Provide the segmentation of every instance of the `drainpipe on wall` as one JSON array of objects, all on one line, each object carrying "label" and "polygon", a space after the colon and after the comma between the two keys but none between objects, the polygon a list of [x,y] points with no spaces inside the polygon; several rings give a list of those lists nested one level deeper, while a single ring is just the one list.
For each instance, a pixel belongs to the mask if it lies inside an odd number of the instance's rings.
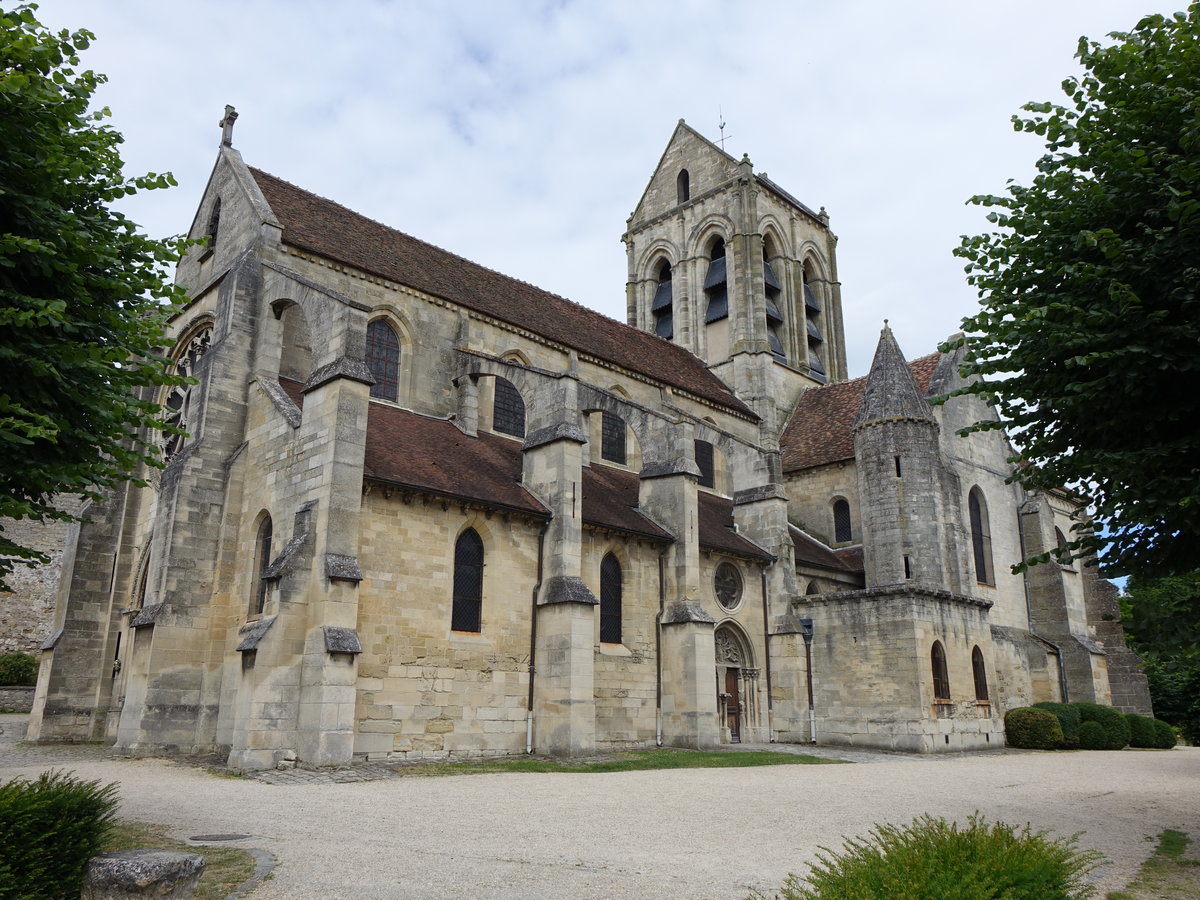
[{"label": "drainpipe on wall", "polygon": [[665,557],[671,548],[669,546],[659,554],[658,562],[659,576],[659,608],[655,618],[656,626],[656,650],[655,654],[656,666],[656,747],[662,747],[663,743],[662,734],[662,673],[661,650],[661,631],[662,621],[665,609]]},{"label": "drainpipe on wall", "polygon": [[806,652],[806,675],[810,733],[810,743],[817,744],[815,729],[816,723],[814,699],[812,669],[811,645],[813,634],[813,620],[809,618],[802,618],[799,622]]},{"label": "drainpipe on wall", "polygon": [[[1028,578],[1023,573],[1022,582],[1027,611],[1027,619],[1030,634],[1039,640],[1053,648],[1057,659],[1060,688],[1060,702],[1065,703],[1069,702],[1068,682],[1065,670],[1065,660],[1063,651],[1060,645],[1036,633],[1029,590]],[[1026,560],[1027,555],[1020,509],[1029,498],[1023,491],[1023,499],[1017,510],[1018,533],[1020,553],[1022,561]]]},{"label": "drainpipe on wall", "polygon": [[773,712],[772,675],[770,649],[770,624],[767,591],[767,570],[775,564],[776,560],[774,558],[761,572],[761,593],[764,619],[763,623],[765,655],[765,666],[767,697],[768,738],[771,743],[777,741],[773,726]]},{"label": "drainpipe on wall", "polygon": [[538,538],[537,577],[531,596],[531,632],[528,674],[527,723],[526,753],[531,754],[533,750],[534,691],[538,596],[543,578],[544,550],[544,539],[550,523],[547,519],[542,525]]}]

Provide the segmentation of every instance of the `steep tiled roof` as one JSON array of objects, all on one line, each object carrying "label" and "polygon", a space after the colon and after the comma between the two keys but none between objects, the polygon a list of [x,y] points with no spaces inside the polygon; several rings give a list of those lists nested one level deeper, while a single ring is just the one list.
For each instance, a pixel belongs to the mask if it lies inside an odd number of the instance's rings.
[{"label": "steep tiled roof", "polygon": [[674,537],[636,510],[639,500],[639,477],[634,473],[594,464],[583,469],[583,518],[586,523],[672,542]]},{"label": "steep tiled roof", "polygon": [[701,548],[720,551],[767,560],[772,559],[771,554],[758,545],[741,536],[734,531],[733,504],[731,500],[703,492],[698,493],[699,544]]},{"label": "steep tiled roof", "polygon": [[718,406],[751,418],[755,415],[695,356],[673,343],[625,325],[561,297],[499,273],[376,222],[331,201],[308,192],[267,173],[251,168],[252,174],[275,215],[284,226],[283,243],[341,262],[357,269],[403,284],[528,330],[546,338],[702,398]]},{"label": "steep tiled roof", "polygon": [[840,550],[834,550],[821,543],[794,526],[789,528],[793,545],[796,564],[860,574],[864,571],[862,551],[862,547],[853,547]]},{"label": "steep tiled roof", "polygon": [[[810,389],[803,394],[794,411],[781,439],[784,472],[793,472],[852,458],[854,454],[852,427],[861,406],[866,385],[866,376],[849,381]],[[936,352],[909,362],[908,367],[922,392],[927,391],[940,355]]]},{"label": "steep tiled roof", "polygon": [[543,516],[549,513],[520,483],[522,468],[520,443],[488,434],[470,438],[450,422],[426,417],[374,402],[369,407],[364,470],[364,478],[455,498],[475,501]]}]

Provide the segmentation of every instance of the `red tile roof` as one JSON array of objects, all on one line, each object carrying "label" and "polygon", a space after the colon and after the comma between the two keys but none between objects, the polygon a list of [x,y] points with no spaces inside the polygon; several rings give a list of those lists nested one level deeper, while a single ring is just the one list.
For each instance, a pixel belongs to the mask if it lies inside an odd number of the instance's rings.
[{"label": "red tile roof", "polygon": [[701,491],[698,495],[699,544],[702,549],[716,550],[770,561],[772,555],[758,545],[741,536],[734,531],[733,504],[731,500]]},{"label": "red tile roof", "polygon": [[862,547],[853,547],[834,550],[821,543],[794,526],[789,528],[794,549],[795,561],[798,565],[804,565],[834,570],[861,574],[864,570]]},{"label": "red tile roof", "polygon": [[673,536],[638,511],[640,479],[637,474],[594,463],[589,467],[583,469],[583,499],[582,510],[584,522],[590,524],[670,542],[674,540]]},{"label": "red tile roof", "polygon": [[[864,396],[866,376],[844,382],[810,389],[803,394],[794,411],[781,439],[784,472],[792,472],[853,458],[854,450],[852,427]],[[936,352],[909,362],[908,366],[922,392],[927,391],[940,355]]]},{"label": "red tile roof", "polygon": [[714,405],[750,418],[757,418],[696,356],[673,343],[625,325],[561,297],[499,273],[383,225],[253,167],[249,169],[283,227],[283,242],[455,303],[536,333],[550,340],[705,399]]},{"label": "red tile roof", "polygon": [[521,444],[489,434],[469,437],[448,421],[425,417],[397,408],[373,402],[369,407],[364,470],[364,478],[453,498],[471,500],[545,517],[549,511],[519,483],[522,471]]}]

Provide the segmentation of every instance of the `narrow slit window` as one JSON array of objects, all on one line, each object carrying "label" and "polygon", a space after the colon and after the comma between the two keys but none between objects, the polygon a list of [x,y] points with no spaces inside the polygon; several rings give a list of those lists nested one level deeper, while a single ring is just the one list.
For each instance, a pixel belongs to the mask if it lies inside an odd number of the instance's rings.
[{"label": "narrow slit window", "polygon": [[839,543],[852,541],[852,527],[849,503],[844,499],[836,499],[833,504],[833,510],[835,541]]},{"label": "narrow slit window", "polygon": [[931,660],[935,700],[947,700],[951,698],[946,656],[944,649],[940,641],[935,641],[931,653]]},{"label": "narrow slit window", "polygon": [[985,665],[983,655],[979,646],[974,646],[972,653],[972,664],[975,694],[977,702],[985,702],[989,700]]},{"label": "narrow slit window", "polygon": [[901,457],[898,455],[894,457],[895,473],[896,477],[902,477]]},{"label": "narrow slit window", "polygon": [[974,567],[978,584],[994,584],[994,574],[988,512],[986,502],[980,489],[977,485],[969,492],[968,503]]},{"label": "narrow slit window", "polygon": [[482,587],[484,560],[484,550],[482,541],[476,531],[467,528],[457,540],[455,548],[451,630],[478,634],[481,630]]},{"label": "narrow slit window", "polygon": [[251,602],[251,614],[260,614],[264,611],[266,598],[269,585],[267,580],[264,576],[265,572],[271,561],[273,531],[271,518],[268,514],[263,519],[257,532],[255,548],[253,588]]},{"label": "narrow slit window", "polygon": [[608,553],[601,562],[600,639],[602,643],[622,643],[622,573],[620,563],[613,553]]}]

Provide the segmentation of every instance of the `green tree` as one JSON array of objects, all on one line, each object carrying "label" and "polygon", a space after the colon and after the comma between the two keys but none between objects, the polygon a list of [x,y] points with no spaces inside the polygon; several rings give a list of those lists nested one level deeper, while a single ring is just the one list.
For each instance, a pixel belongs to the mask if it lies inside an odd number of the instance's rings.
[{"label": "green tree", "polygon": [[1099,551],[1106,574],[1187,572],[1200,567],[1200,273],[1200,4],[1193,3],[1185,13],[1146,16],[1132,31],[1113,33],[1107,46],[1081,37],[1077,55],[1086,73],[1063,81],[1066,104],[1028,103],[1014,120],[1015,129],[1045,138],[1046,148],[1030,186],[1009,183],[1006,195],[977,195],[970,202],[986,208],[995,231],[964,238],[954,253],[967,260],[968,281],[979,291],[982,309],[963,324],[968,351],[963,374],[978,377],[967,389],[996,405],[1004,422],[975,424],[974,430],[1008,427],[1022,453],[1011,478],[1030,489],[1068,488],[1106,529],[1094,534],[1079,525],[1067,550],[1073,559]]},{"label": "green tree", "polygon": [[[118,149],[123,137],[103,123],[109,110],[89,111],[90,99],[105,76],[75,69],[92,36],[86,31],[50,33],[35,19],[33,4],[0,11],[0,350],[0,518],[71,519],[52,505],[53,496],[66,493],[94,497],[128,479],[139,463],[159,463],[152,430],[161,426],[154,387],[174,382],[159,351],[168,314],[179,295],[165,278],[165,266],[178,258],[181,242],[152,240],[109,204],[138,191],[173,185],[170,174],[125,178]],[[44,556],[5,537],[0,525],[0,590],[14,565],[44,561]]]},{"label": "green tree", "polygon": [[1158,578],[1131,577],[1121,601],[1122,621],[1130,646],[1142,657],[1156,717],[1177,726],[1192,743],[1200,743],[1200,571],[1184,575]]}]

